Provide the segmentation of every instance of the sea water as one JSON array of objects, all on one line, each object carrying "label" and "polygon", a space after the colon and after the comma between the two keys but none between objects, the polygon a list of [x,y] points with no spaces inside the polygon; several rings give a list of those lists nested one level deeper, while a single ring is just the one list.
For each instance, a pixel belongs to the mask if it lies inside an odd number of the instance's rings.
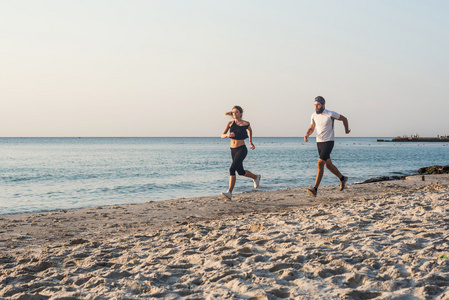
[{"label": "sea water", "polygon": [[[0,138],[0,215],[107,205],[124,204],[188,197],[218,195],[227,189],[231,159],[228,139],[212,138]],[[448,143],[379,143],[376,138],[336,138],[334,149],[331,156],[334,163],[344,175],[349,177],[348,183],[359,182],[373,177],[415,174],[420,167],[448,164]],[[315,182],[317,155],[315,138],[306,143],[300,138],[253,138],[257,149],[249,151],[244,163],[245,169],[262,176],[260,190],[265,191],[311,186]],[[238,176],[234,193],[253,192],[253,180]],[[321,184],[338,184],[338,179],[326,170]]]}]

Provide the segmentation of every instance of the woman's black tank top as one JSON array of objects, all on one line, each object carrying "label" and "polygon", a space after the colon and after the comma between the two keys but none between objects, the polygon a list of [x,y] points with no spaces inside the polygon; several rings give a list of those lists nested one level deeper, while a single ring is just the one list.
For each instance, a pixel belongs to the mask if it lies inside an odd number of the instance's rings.
[{"label": "woman's black tank top", "polygon": [[247,130],[249,125],[241,126],[237,125],[234,120],[230,128],[230,132],[232,132],[236,135],[231,139],[239,140],[243,140],[247,138],[248,138]]}]

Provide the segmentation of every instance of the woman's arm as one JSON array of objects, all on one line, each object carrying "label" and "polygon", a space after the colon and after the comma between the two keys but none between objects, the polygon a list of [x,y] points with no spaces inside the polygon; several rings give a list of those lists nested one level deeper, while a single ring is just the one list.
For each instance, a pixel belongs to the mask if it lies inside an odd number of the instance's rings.
[{"label": "woman's arm", "polygon": [[255,149],[255,147],[253,143],[252,142],[252,132],[253,134],[252,130],[251,125],[248,125],[248,130],[247,128],[248,132],[249,142],[251,149]]},{"label": "woman's arm", "polygon": [[229,130],[232,123],[232,121],[230,121],[226,126],[221,136],[222,140],[224,138],[230,137],[234,137],[235,134],[233,133],[228,133],[230,134],[227,133]]}]

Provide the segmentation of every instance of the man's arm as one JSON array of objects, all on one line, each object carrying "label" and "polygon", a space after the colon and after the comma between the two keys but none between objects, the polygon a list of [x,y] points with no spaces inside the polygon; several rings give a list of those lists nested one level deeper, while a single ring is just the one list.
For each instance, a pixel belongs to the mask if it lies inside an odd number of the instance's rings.
[{"label": "man's arm", "polygon": [[305,142],[308,142],[308,137],[314,132],[315,124],[311,124],[308,130],[307,131],[305,136],[304,139]]},{"label": "man's arm", "polygon": [[340,115],[340,117],[336,120],[342,121],[344,125],[345,129],[345,133],[348,134],[350,133],[351,129],[349,127],[347,118],[342,115]]}]

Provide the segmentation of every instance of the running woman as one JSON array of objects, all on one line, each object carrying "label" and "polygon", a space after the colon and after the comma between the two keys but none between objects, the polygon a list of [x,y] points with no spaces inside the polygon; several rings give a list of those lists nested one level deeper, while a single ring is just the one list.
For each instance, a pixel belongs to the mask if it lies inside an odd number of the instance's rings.
[{"label": "running woman", "polygon": [[244,140],[248,137],[251,149],[256,149],[252,141],[252,129],[248,121],[242,120],[243,110],[240,106],[234,106],[230,112],[225,113],[225,115],[232,116],[234,120],[228,122],[221,136],[222,139],[229,137],[231,142],[231,149],[232,163],[229,172],[230,170],[229,188],[227,192],[222,192],[221,195],[229,200],[232,200],[232,194],[236,181],[236,172],[240,175],[253,179],[254,183],[254,189],[258,188],[261,177],[261,175],[256,175],[247,170],[244,169],[243,165],[243,161],[247,155],[248,151]]},{"label": "running woman", "polygon": [[304,142],[308,142],[308,137],[313,133],[315,128],[317,129],[317,135],[316,139],[319,156],[317,167],[317,172],[315,184],[313,188],[306,190],[311,196],[316,197],[318,188],[322,178],[325,166],[335,175],[340,179],[340,191],[342,191],[345,187],[348,177],[343,176],[332,162],[330,156],[332,150],[334,146],[334,121],[337,120],[342,121],[345,128],[345,133],[349,134],[351,130],[349,129],[348,120],[344,116],[332,111],[326,110],[325,107],[325,100],[322,96],[317,96],[314,101],[315,109],[315,113],[312,114],[311,120],[311,124],[304,138]]}]

